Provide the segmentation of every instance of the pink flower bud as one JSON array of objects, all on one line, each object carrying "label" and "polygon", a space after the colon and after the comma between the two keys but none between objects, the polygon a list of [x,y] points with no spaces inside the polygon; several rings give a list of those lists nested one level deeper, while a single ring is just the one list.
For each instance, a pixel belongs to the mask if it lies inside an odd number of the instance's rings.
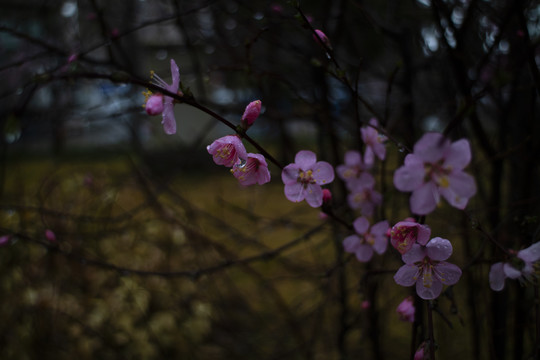
[{"label": "pink flower bud", "polygon": [[262,102],[259,99],[248,104],[242,117],[241,122],[243,126],[246,130],[253,124],[258,117],[261,111]]},{"label": "pink flower bud", "polygon": [[323,202],[324,204],[328,204],[332,200],[332,196],[331,191],[327,189],[323,189],[322,191],[323,197]]},{"label": "pink flower bud", "polygon": [[414,322],[415,310],[415,308],[413,303],[413,299],[410,295],[409,297],[405,298],[398,306],[396,310],[400,318],[400,320],[410,322]]},{"label": "pink flower bud", "polygon": [[145,108],[148,115],[159,115],[163,113],[164,107],[163,97],[161,94],[157,94],[149,97],[146,103]]},{"label": "pink flower bud", "polygon": [[45,232],[45,236],[48,241],[52,242],[56,242],[56,236],[54,232],[52,230],[48,229]]},{"label": "pink flower bud", "polygon": [[328,38],[325,34],[325,33],[318,29],[315,29],[315,31],[316,35],[313,36],[316,41],[319,42],[323,41],[322,42],[327,48],[332,49],[332,47]]}]

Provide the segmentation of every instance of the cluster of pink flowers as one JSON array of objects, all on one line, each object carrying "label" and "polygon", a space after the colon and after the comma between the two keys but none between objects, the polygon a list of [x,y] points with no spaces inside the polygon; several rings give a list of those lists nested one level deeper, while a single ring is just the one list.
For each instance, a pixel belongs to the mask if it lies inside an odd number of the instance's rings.
[{"label": "cluster of pink flowers", "polygon": [[386,155],[386,150],[384,144],[387,138],[372,127],[377,127],[378,123],[376,119],[370,119],[370,126],[363,127],[360,129],[363,141],[366,145],[364,156],[358,151],[353,150],[346,152],[343,164],[336,167],[337,174],[344,182],[349,192],[347,199],[349,207],[354,210],[360,210],[361,215],[372,217],[375,207],[381,204],[383,199],[381,194],[375,190],[375,180],[373,176],[369,171],[373,168],[375,161],[375,155],[379,160],[384,160]]},{"label": "cluster of pink flowers", "polygon": [[449,240],[438,237],[428,240],[431,234],[429,227],[410,221],[404,221],[396,224],[390,232],[391,240],[392,245],[402,254],[402,260],[406,264],[399,268],[394,277],[396,283],[403,286],[411,286],[416,285],[416,291],[419,296],[424,299],[429,300],[437,298],[442,291],[443,285],[452,285],[456,284],[461,276],[461,269],[457,266],[445,261],[451,256],[453,249]]},{"label": "cluster of pink flowers", "polygon": [[[257,184],[261,185],[270,181],[271,176],[264,156],[260,154],[248,153],[245,148],[239,135],[227,135],[216,140],[210,144],[207,148],[208,153],[212,155],[213,159],[216,164],[225,166],[231,168],[231,172],[241,185],[246,186]],[[259,99],[248,104],[241,119],[241,126],[245,131],[253,124],[260,114],[262,105]]]}]

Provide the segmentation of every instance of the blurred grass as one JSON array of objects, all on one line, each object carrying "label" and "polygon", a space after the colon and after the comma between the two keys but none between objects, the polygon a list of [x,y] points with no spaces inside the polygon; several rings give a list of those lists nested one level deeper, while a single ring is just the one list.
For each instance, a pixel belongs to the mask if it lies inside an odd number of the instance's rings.
[{"label": "blurred grass", "polygon": [[[397,253],[391,250],[383,257],[376,256],[369,265],[359,263],[349,255],[343,263],[337,263],[336,248],[348,233],[343,228],[319,218],[319,210],[286,201],[278,172],[273,169],[273,181],[265,186],[241,187],[224,167],[216,166],[192,168],[188,164],[169,171],[167,160],[156,156],[150,164],[132,156],[74,156],[53,160],[44,157],[20,158],[7,164],[6,190],[0,206],[1,233],[17,234],[11,243],[0,250],[0,286],[5,298],[1,313],[3,319],[0,356],[7,359],[60,358],[142,359],[165,358],[212,359],[334,359],[339,357],[336,340],[342,328],[342,291],[338,274],[345,270],[346,344],[352,357],[375,358],[370,339],[377,338],[381,347],[379,351],[388,358],[405,358],[409,351],[411,325],[399,321],[394,308],[413,290],[395,286],[391,275],[401,264]],[[445,298],[440,299],[441,312],[455,325],[453,331],[436,315],[436,335],[444,349],[438,358],[449,359],[464,353],[463,343],[468,341],[470,328],[460,325],[459,318],[467,323],[466,297],[456,295],[457,315],[452,315],[451,303]],[[462,221],[451,227],[445,215],[429,218],[433,236],[446,235],[456,246],[451,261],[463,266],[466,255],[459,243],[468,231]],[[400,220],[401,199],[388,194],[390,222]],[[45,229],[54,230],[58,241],[52,244],[44,238]],[[360,306],[370,295],[374,291],[375,303],[367,310]],[[372,334],[370,318],[374,315],[379,327],[376,334]],[[463,280],[455,290],[461,294],[466,289]]]}]

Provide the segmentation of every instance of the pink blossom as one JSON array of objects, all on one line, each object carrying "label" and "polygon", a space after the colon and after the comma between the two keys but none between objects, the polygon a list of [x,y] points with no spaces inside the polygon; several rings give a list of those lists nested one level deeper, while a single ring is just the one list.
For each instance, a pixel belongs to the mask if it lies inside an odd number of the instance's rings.
[{"label": "pink blossom", "polygon": [[232,167],[241,160],[247,161],[247,152],[240,138],[236,135],[228,135],[218,139],[214,141],[211,145],[207,146],[207,150],[213,157],[214,162],[219,165],[223,165],[227,167]]},{"label": "pink blossom", "polygon": [[540,242],[537,242],[525,249],[519,251],[516,256],[509,262],[499,262],[492,265],[489,274],[489,280],[491,289],[495,291],[500,291],[505,287],[505,278],[518,279],[521,281],[533,281],[537,276],[538,263],[540,260]]},{"label": "pink blossom", "polygon": [[238,179],[241,185],[246,186],[257,184],[262,185],[270,181],[270,173],[268,169],[268,166],[263,155],[259,154],[248,153],[246,162],[239,160],[233,167],[231,170],[232,174]]},{"label": "pink blossom", "polygon": [[[163,118],[162,123],[166,134],[172,134],[176,133],[176,121],[174,115],[174,98],[167,96],[152,95],[153,94],[149,92],[144,95],[151,95],[147,99],[145,106],[149,115],[157,115],[162,114]],[[170,62],[171,67],[172,83],[169,85],[161,78],[156,74],[152,72],[152,80],[154,84],[159,86],[174,94],[183,94],[179,92],[180,80],[179,68],[172,58]],[[162,105],[158,104],[160,99],[162,101]]]},{"label": "pink blossom", "polygon": [[325,33],[318,29],[315,29],[316,36],[315,33],[313,36],[316,41],[320,43],[322,40],[322,44],[324,44],[328,49],[332,49],[332,47],[328,38]]},{"label": "pink blossom", "polygon": [[243,127],[243,128],[247,130],[255,121],[258,117],[261,111],[261,108],[262,104],[260,100],[256,100],[247,105],[247,106],[241,119],[241,123]]},{"label": "pink blossom", "polygon": [[406,298],[398,305],[398,306],[396,310],[400,318],[400,320],[410,322],[414,322],[415,316],[415,307],[413,302],[413,298],[410,296]]},{"label": "pink blossom", "polygon": [[364,157],[364,163],[371,165],[374,163],[374,157],[377,156],[380,160],[384,160],[386,155],[386,149],[384,143],[388,138],[384,135],[379,133],[374,127],[378,127],[379,125],[376,119],[374,118],[369,121],[370,126],[363,127],[359,130],[361,131],[362,139],[366,145]]},{"label": "pink blossom", "polygon": [[295,162],[286,166],[282,171],[282,180],[285,185],[284,189],[285,195],[291,202],[299,202],[305,199],[308,204],[313,207],[321,207],[323,200],[323,194],[321,186],[331,183],[334,179],[334,171],[332,167],[328,162],[322,161],[317,162],[315,153],[307,150],[303,150],[296,153]]},{"label": "pink blossom", "polygon": [[411,220],[399,222],[393,226],[390,235],[390,239],[392,246],[402,254],[403,254],[410,250],[415,243],[419,243],[421,245],[426,245],[429,240],[431,234],[431,230],[428,226],[420,224],[411,219]]},{"label": "pink blossom", "polygon": [[374,180],[371,184],[371,182],[362,183],[361,181],[350,182],[352,188],[349,189],[351,192],[347,197],[348,204],[351,209],[360,209],[362,215],[368,216],[372,216],[375,208],[375,206],[382,204],[382,195],[378,192],[374,190]]},{"label": "pink blossom", "polygon": [[402,255],[402,260],[406,263],[394,274],[394,279],[397,284],[404,286],[411,286],[416,284],[416,293],[423,299],[429,300],[437,298],[441,293],[443,285],[452,285],[457,283],[462,273],[459,267],[443,260],[448,259],[452,253],[452,246],[450,241],[439,237],[435,237],[428,242],[425,247],[418,244],[414,244],[411,250]]},{"label": "pink blossom", "polygon": [[358,181],[362,183],[375,183],[373,176],[366,171],[369,170],[370,166],[364,163],[360,151],[350,150],[345,153],[344,160],[344,164],[336,166],[336,171],[339,177],[346,183],[348,188],[354,187],[354,183]]},{"label": "pink blossom", "polygon": [[465,138],[452,143],[438,133],[427,133],[415,144],[413,153],[407,155],[403,166],[397,169],[393,176],[394,184],[398,190],[407,192],[412,191],[410,202],[411,212],[420,215],[426,215],[433,211],[439,202],[441,195],[453,206],[459,209],[465,209],[469,199],[476,193],[476,185],[473,177],[463,171],[471,159],[471,151],[469,143]]},{"label": "pink blossom", "polygon": [[353,222],[353,226],[357,234],[349,236],[343,240],[343,244],[345,251],[350,253],[354,253],[359,262],[366,262],[370,260],[373,255],[374,251],[379,254],[383,254],[386,250],[388,242],[386,236],[386,232],[389,227],[388,221],[381,221],[371,227],[368,220],[364,217],[359,217]]},{"label": "pink blossom", "polygon": [[55,233],[51,230],[50,229],[46,229],[45,232],[45,236],[48,241],[52,242],[56,242],[56,237]]}]

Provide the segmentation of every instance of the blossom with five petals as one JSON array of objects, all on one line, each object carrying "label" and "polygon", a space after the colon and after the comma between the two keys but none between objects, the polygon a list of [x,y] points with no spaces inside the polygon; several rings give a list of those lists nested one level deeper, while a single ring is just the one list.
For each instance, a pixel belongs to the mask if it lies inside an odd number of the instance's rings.
[{"label": "blossom with five petals", "polygon": [[291,163],[282,169],[282,180],[285,186],[284,189],[285,196],[292,202],[299,202],[305,199],[308,204],[313,207],[321,207],[323,200],[323,192],[321,186],[331,183],[334,179],[334,171],[332,167],[328,162],[322,161],[316,161],[316,154],[308,150],[302,150],[297,153],[295,157],[295,163]]},{"label": "blossom with five petals", "polygon": [[374,251],[379,254],[383,254],[386,250],[388,242],[386,235],[389,225],[387,221],[382,221],[375,224],[370,228],[369,221],[364,217],[359,217],[353,222],[353,226],[357,234],[349,236],[343,240],[343,244],[345,251],[350,253],[354,253],[359,262],[368,262],[373,255]]},{"label": "blossom with five petals", "polygon": [[465,209],[469,199],[476,193],[476,185],[473,177],[463,171],[471,159],[471,151],[469,143],[465,138],[452,143],[439,133],[427,133],[415,144],[413,153],[407,155],[403,166],[397,169],[393,179],[395,187],[400,191],[411,192],[410,205],[412,212],[419,215],[426,215],[433,211],[439,202],[441,195],[453,206],[459,209]]},{"label": "blossom with five petals", "polygon": [[446,261],[452,253],[452,246],[450,241],[439,237],[435,237],[428,242],[425,247],[415,243],[409,251],[402,255],[402,260],[406,263],[394,274],[394,279],[397,284],[404,286],[411,286],[416,284],[416,293],[423,299],[429,300],[437,298],[441,293],[443,285],[452,285],[457,283],[462,273],[461,269],[457,266]]}]

